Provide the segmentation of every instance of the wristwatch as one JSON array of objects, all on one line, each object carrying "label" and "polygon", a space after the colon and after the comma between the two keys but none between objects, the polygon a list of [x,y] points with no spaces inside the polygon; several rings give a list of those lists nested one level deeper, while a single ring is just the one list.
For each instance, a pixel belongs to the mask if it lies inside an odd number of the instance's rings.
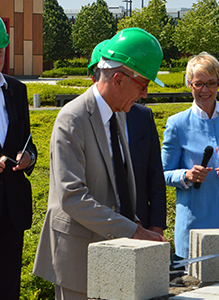
[{"label": "wristwatch", "polygon": [[32,166],[35,161],[35,154],[31,152],[28,151],[30,155],[30,160],[31,158],[30,163],[28,167]]},{"label": "wristwatch", "polygon": [[184,181],[188,181],[186,177],[186,172],[188,171],[185,171],[183,175],[183,179]]}]

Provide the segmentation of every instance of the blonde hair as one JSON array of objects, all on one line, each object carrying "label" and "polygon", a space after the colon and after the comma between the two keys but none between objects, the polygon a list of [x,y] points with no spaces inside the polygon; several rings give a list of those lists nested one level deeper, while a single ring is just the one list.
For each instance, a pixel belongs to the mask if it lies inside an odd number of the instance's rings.
[{"label": "blonde hair", "polygon": [[189,80],[191,81],[194,75],[197,74],[202,74],[206,75],[215,74],[219,79],[219,63],[215,57],[210,54],[206,52],[202,52],[197,55],[191,58],[188,63],[186,69],[186,74],[187,80]]}]

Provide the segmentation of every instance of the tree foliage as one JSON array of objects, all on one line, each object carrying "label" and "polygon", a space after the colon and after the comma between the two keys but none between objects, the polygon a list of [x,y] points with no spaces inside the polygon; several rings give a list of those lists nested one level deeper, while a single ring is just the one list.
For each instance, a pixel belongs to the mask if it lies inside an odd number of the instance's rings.
[{"label": "tree foliage", "polygon": [[137,9],[132,12],[132,17],[128,16],[118,22],[118,29],[121,30],[125,28],[133,27],[137,27],[141,28],[145,30],[157,38],[161,45],[162,49],[165,49],[164,53],[167,60],[171,56],[175,56],[173,53],[174,47],[173,42],[171,39],[174,29],[175,23],[173,19],[168,16],[166,9],[166,0],[150,0],[147,7],[143,7],[142,10]]},{"label": "tree foliage", "polygon": [[44,61],[49,61],[49,60],[53,61],[66,59],[71,58],[72,54],[72,40],[71,38],[72,26],[70,21],[64,12],[63,8],[58,4],[57,0],[44,0],[43,24],[43,55]]},{"label": "tree foliage", "polygon": [[110,39],[116,32],[116,20],[110,12],[106,3],[104,0],[97,0],[97,1],[82,7],[81,11],[78,13],[75,24],[74,23],[72,31],[73,45],[73,49],[82,55],[84,55],[88,58],[90,57],[93,49],[97,44],[106,39]]},{"label": "tree foliage", "polygon": [[177,27],[173,36],[173,40],[180,51],[191,54],[195,55],[203,51],[206,51],[218,57],[219,39],[219,6],[215,0],[200,0],[195,4],[193,4],[191,9],[178,23]]}]

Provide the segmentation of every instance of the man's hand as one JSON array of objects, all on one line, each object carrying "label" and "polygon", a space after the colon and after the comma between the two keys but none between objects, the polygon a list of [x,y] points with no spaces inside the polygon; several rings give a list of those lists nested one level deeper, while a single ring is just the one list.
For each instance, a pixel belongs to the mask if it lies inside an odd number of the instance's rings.
[{"label": "man's hand", "polygon": [[[21,170],[27,168],[29,165],[31,161],[31,159],[30,155],[28,151],[25,151],[23,156],[19,164],[14,167],[13,166],[13,171]],[[18,161],[20,158],[22,154],[21,152],[18,152],[16,159]]]},{"label": "man's hand", "polygon": [[163,228],[162,227],[150,226],[148,229],[152,231],[156,232],[161,235],[163,236]]},{"label": "man's hand", "polygon": [[0,157],[0,173],[2,173],[5,168],[5,167],[4,156],[2,161]]},{"label": "man's hand", "polygon": [[138,224],[138,227],[132,238],[134,239],[147,240],[156,241],[167,242],[167,240],[161,235],[156,232],[143,228],[140,224],[140,227]]}]

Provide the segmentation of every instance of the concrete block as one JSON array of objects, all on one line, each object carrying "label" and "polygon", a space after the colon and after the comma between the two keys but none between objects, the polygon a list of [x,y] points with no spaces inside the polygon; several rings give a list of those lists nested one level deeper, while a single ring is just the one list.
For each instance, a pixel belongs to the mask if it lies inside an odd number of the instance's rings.
[{"label": "concrete block", "polygon": [[[195,229],[190,231],[190,245],[189,254],[190,258],[196,257],[213,254],[219,254],[219,229]],[[216,258],[209,259],[201,262],[195,263],[189,266],[189,275],[197,278],[203,282],[214,282],[219,281],[219,257],[214,257]]]},{"label": "concrete block", "polygon": [[170,247],[169,243],[149,241],[122,238],[118,239],[104,241],[90,244],[88,248],[88,298],[95,299],[118,300],[144,300],[165,295],[167,295],[169,291],[169,273]]}]

